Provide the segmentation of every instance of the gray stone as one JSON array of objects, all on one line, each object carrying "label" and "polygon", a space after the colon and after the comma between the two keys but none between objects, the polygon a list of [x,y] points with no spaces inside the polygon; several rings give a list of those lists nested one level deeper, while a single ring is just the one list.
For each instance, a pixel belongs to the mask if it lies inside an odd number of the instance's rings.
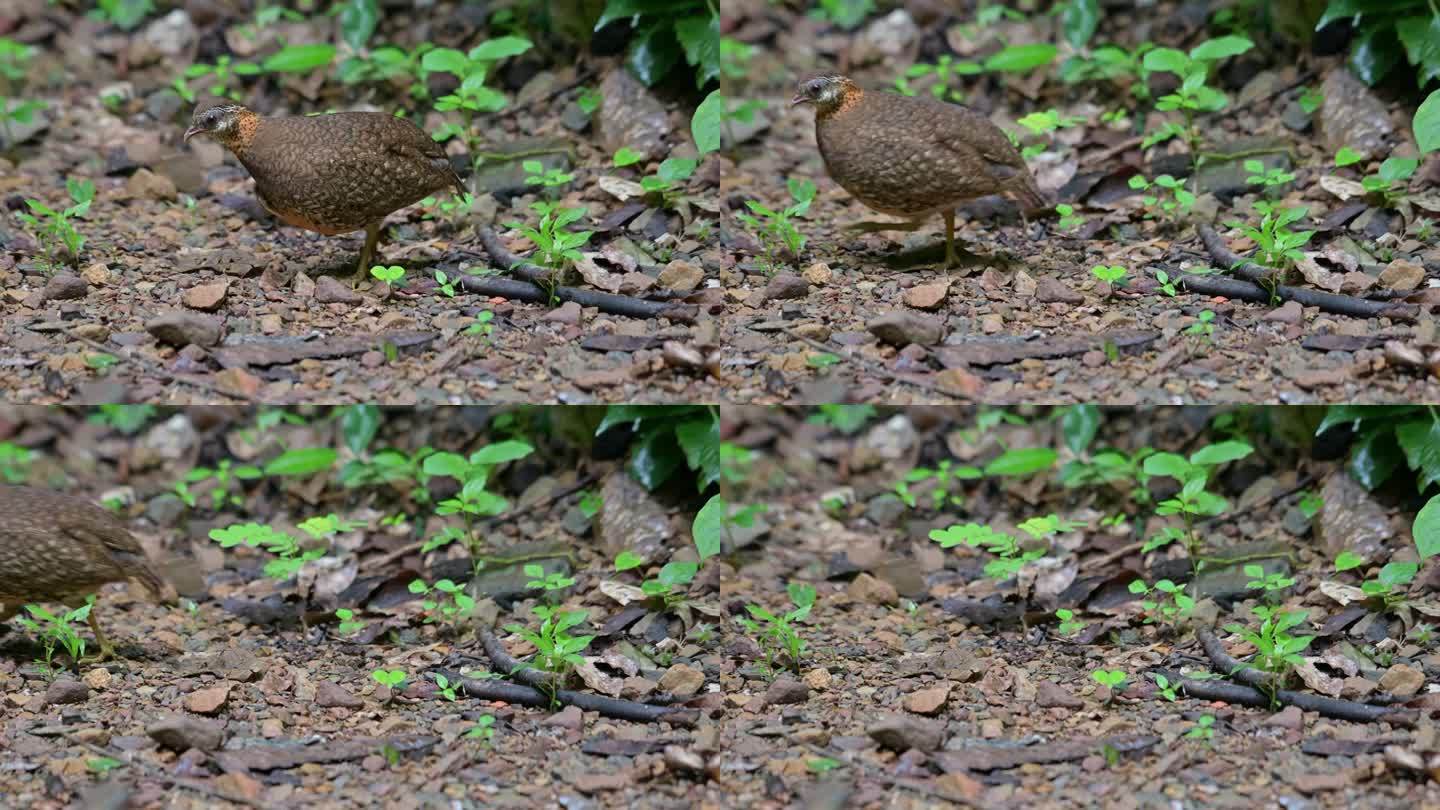
[{"label": "gray stone", "polygon": [[146,324],[147,331],[161,343],[179,348],[192,344],[204,347],[213,347],[219,345],[224,333],[224,322],[219,318],[185,311],[173,311],[153,319]]},{"label": "gray stone", "polygon": [[43,290],[43,298],[48,301],[53,300],[71,300],[83,298],[88,294],[89,286],[83,279],[68,273],[59,273],[48,280]]},{"label": "gray stone", "polygon": [[943,337],[944,329],[942,322],[912,312],[896,310],[874,319],[867,324],[867,329],[882,342],[902,348],[913,343],[928,346],[939,344]]},{"label": "gray stone", "polygon": [[1366,86],[1351,74],[1348,68],[1341,64],[1332,69],[1322,85],[1323,100],[1319,112],[1319,126],[1327,151],[1332,154],[1346,145],[1371,157],[1385,154],[1386,144],[1393,131],[1386,105]]},{"label": "gray stone", "polygon": [[160,747],[179,752],[192,749],[209,752],[219,750],[224,741],[225,733],[223,726],[215,722],[195,717],[177,715],[162,719],[147,727],[146,732]]},{"label": "gray stone", "polygon": [[607,74],[600,86],[601,104],[596,113],[596,124],[606,152],[612,155],[622,147],[629,147],[648,159],[663,156],[666,152],[665,144],[672,132],[666,107],[637,79],[622,65],[617,64]]},{"label": "gray stone", "polygon": [[88,686],[81,682],[68,678],[60,678],[51,683],[46,692],[44,700],[47,705],[62,705],[80,703],[84,702],[88,699],[90,691]]}]

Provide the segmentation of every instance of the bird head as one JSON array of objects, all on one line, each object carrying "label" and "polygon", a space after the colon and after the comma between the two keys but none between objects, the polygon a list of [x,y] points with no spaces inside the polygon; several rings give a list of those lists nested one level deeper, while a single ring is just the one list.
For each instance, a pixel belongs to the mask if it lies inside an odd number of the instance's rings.
[{"label": "bird head", "polygon": [[805,79],[798,83],[796,92],[791,101],[791,105],[812,104],[821,112],[831,111],[841,106],[851,94],[860,92],[860,88],[847,77],[838,75],[828,75]]},{"label": "bird head", "polygon": [[240,134],[240,118],[251,111],[242,106],[234,104],[220,104],[206,108],[197,108],[192,117],[191,125],[184,134],[184,140],[188,142],[194,136],[204,134],[224,144],[238,138]]}]

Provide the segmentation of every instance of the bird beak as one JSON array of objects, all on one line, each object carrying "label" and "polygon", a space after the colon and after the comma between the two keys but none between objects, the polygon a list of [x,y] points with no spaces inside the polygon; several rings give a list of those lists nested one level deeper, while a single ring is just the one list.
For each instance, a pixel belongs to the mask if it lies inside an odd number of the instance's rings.
[{"label": "bird beak", "polygon": [[805,103],[810,100],[798,93],[792,97],[790,105],[792,107]]},{"label": "bird beak", "polygon": [[203,128],[192,126],[185,131],[183,140],[187,142],[194,136],[204,132]]}]

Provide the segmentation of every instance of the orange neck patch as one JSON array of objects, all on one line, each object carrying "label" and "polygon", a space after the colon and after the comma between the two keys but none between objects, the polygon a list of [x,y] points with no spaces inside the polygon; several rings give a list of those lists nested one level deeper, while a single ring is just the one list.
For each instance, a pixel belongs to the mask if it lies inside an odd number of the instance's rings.
[{"label": "orange neck patch", "polygon": [[845,112],[855,107],[863,99],[864,91],[859,87],[847,82],[837,102],[832,105],[818,109],[818,118],[829,118]]},{"label": "orange neck patch", "polygon": [[261,120],[260,116],[252,111],[246,110],[236,113],[235,130],[220,141],[237,156],[247,149],[253,142],[260,125]]}]

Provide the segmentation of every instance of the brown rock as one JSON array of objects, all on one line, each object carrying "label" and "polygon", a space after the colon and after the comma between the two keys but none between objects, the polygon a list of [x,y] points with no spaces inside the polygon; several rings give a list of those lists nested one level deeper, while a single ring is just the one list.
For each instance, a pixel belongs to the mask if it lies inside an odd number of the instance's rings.
[{"label": "brown rock", "polygon": [[703,280],[704,274],[702,268],[690,262],[680,259],[675,259],[670,262],[662,269],[657,278],[658,285],[669,289],[683,291],[694,291]]},{"label": "brown rock", "polygon": [[1036,704],[1043,708],[1058,708],[1077,709],[1084,707],[1084,701],[1060,685],[1050,681],[1040,681],[1036,686]]},{"label": "brown rock", "polygon": [[68,678],[59,678],[50,684],[44,696],[44,704],[49,705],[65,705],[85,702],[89,698],[90,690],[84,683]]},{"label": "brown rock", "polygon": [[945,300],[951,284],[946,281],[929,284],[918,285],[905,291],[903,298],[904,304],[918,309],[929,310],[937,308]]},{"label": "brown rock", "polygon": [[984,380],[978,376],[962,368],[949,368],[941,371],[936,375],[936,381],[944,391],[964,397],[973,399],[979,397],[985,386]]},{"label": "brown rock", "polygon": [[315,300],[320,303],[337,303],[353,305],[361,304],[363,297],[348,285],[332,276],[321,276],[315,284]]},{"label": "brown rock", "polygon": [[85,280],[69,273],[58,273],[50,278],[43,289],[42,294],[43,299],[47,301],[56,300],[72,300],[84,298],[88,294],[89,286]]},{"label": "brown rock", "polygon": [[1300,324],[1303,319],[1303,308],[1297,301],[1289,300],[1262,316],[1262,320],[1294,325]]},{"label": "brown rock", "polygon": [[132,175],[126,185],[126,194],[133,198],[150,199],[162,201],[174,201],[179,197],[174,183],[167,177],[157,174],[146,168],[141,168]]},{"label": "brown rock", "polygon": [[253,400],[257,397],[263,384],[262,380],[241,368],[236,367],[222,370],[215,375],[215,380],[221,391],[236,398]]},{"label": "brown rock", "polygon": [[1389,289],[1406,291],[1418,288],[1425,278],[1425,269],[1417,263],[1401,258],[1397,258],[1390,262],[1380,274],[1378,278],[1380,285]]},{"label": "brown rock", "polygon": [[353,694],[337,683],[330,681],[317,681],[316,686],[316,693],[315,702],[318,706],[326,708],[361,708],[364,704],[363,699]]},{"label": "brown rock", "polygon": [[920,690],[905,696],[904,706],[907,710],[918,714],[929,715],[933,714],[943,707],[950,693],[950,689],[948,685]]},{"label": "brown rock", "polygon": [[809,283],[802,278],[788,273],[780,273],[773,277],[767,285],[764,291],[764,297],[766,301],[804,298],[809,292]]},{"label": "brown rock", "polygon": [[764,696],[764,705],[786,705],[806,702],[809,697],[809,689],[805,684],[787,676],[781,676],[771,683]]},{"label": "brown rock", "polygon": [[660,689],[673,694],[687,697],[696,694],[704,684],[704,675],[702,671],[682,663],[673,665],[663,674],[658,683]]},{"label": "brown rock", "polygon": [[880,747],[903,753],[912,749],[928,753],[940,750],[945,738],[943,727],[933,722],[907,715],[894,715],[885,717],[874,723],[867,729],[867,733]]},{"label": "brown rock", "polygon": [[180,715],[175,715],[153,723],[146,729],[146,733],[161,747],[178,752],[194,749],[209,752],[218,750],[222,746],[225,736],[224,727],[212,721]]},{"label": "brown rock", "polygon": [[190,345],[213,347],[219,345],[224,331],[223,321],[217,318],[176,310],[153,319],[146,324],[146,328],[160,343],[180,348]]},{"label": "brown rock", "polygon": [[899,596],[895,587],[891,584],[862,571],[846,589],[849,596],[857,601],[878,605],[893,605],[898,604]]},{"label": "brown rock", "polygon": [[817,286],[823,286],[829,283],[833,277],[833,273],[830,267],[825,262],[816,262],[807,267],[802,273],[802,277],[811,284]]},{"label": "brown rock", "polygon": [[190,308],[208,312],[219,308],[224,301],[228,292],[229,283],[227,279],[211,283],[198,285],[189,289],[183,294],[182,301],[184,305]]},{"label": "brown rock", "polygon": [[231,686],[227,683],[219,686],[198,690],[187,695],[184,702],[187,709],[198,714],[212,714],[220,710],[227,702]]},{"label": "brown rock", "polygon": [[1042,276],[1036,283],[1035,299],[1043,303],[1055,303],[1078,304],[1083,303],[1085,297],[1080,293],[1073,290],[1057,279],[1047,276]]},{"label": "brown rock", "polygon": [[915,313],[902,310],[895,310],[870,321],[866,328],[882,342],[901,348],[911,344],[930,346],[939,344],[943,338],[944,328],[941,322]]},{"label": "brown rock", "polygon": [[1398,696],[1405,697],[1416,695],[1425,683],[1425,677],[1422,671],[1403,663],[1397,663],[1390,667],[1380,679],[1379,686],[1381,690]]}]

